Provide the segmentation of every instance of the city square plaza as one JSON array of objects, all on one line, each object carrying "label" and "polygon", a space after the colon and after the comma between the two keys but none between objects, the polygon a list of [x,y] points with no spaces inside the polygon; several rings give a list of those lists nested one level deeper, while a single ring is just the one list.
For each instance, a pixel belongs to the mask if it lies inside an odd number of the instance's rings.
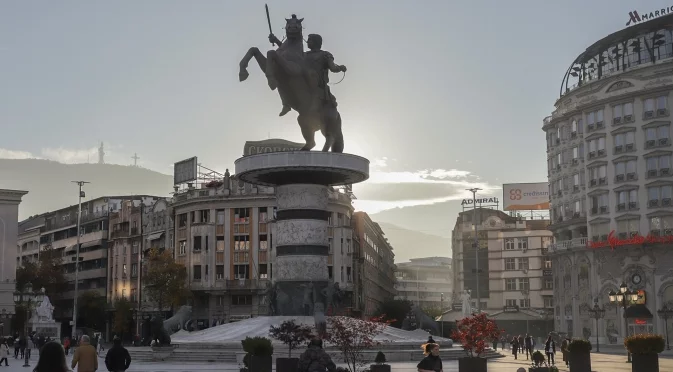
[{"label": "city square plaza", "polygon": [[[202,372],[215,371],[239,371],[241,367],[236,363],[175,363],[163,362],[159,363],[147,362],[133,362],[127,372],[187,372],[198,371]],[[630,372],[632,365],[626,362],[626,357],[623,353],[615,354],[604,353],[592,353],[592,370],[598,372]],[[503,358],[489,359],[488,366],[488,372],[513,372],[522,367],[527,371],[530,362],[526,360],[525,354],[516,361],[507,349],[505,350]],[[30,368],[23,366],[23,361],[10,358],[10,366],[5,368],[3,364],[2,370],[10,372],[16,372],[30,370],[36,366],[37,357],[30,361]],[[673,371],[673,353],[669,350],[661,354],[659,359],[660,371]],[[418,362],[394,362],[390,363],[393,372],[417,372],[416,366]],[[457,359],[443,362],[444,372],[458,372],[458,363]],[[559,371],[570,371],[560,361],[562,353],[556,352]],[[104,359],[102,356],[99,360],[99,371],[105,371]],[[69,366],[72,359],[72,354],[66,358]],[[130,346],[130,350],[135,349]]]}]

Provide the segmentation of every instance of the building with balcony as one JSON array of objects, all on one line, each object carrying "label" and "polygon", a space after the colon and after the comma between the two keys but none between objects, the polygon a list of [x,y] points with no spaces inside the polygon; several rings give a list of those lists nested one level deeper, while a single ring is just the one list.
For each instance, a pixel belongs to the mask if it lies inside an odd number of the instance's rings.
[{"label": "building with balcony", "polygon": [[[217,324],[235,321],[261,315],[269,315],[269,292],[273,278],[275,213],[276,203],[274,188],[248,184],[229,176],[228,171],[222,180],[205,184],[200,188],[191,187],[175,194],[170,204],[174,221],[174,252],[176,261],[187,266],[189,286],[193,294],[193,317],[197,328],[204,328]],[[338,283],[346,292],[345,304],[351,304],[353,285],[353,231],[350,220],[353,210],[351,196],[337,190],[331,190],[329,196],[329,254],[328,259],[329,279]]]},{"label": "building with balcony", "polygon": [[[47,293],[55,307],[54,318],[62,323],[62,334],[69,334],[68,324],[72,320],[75,289],[75,271],[77,247],[77,220],[78,204],[32,217],[19,223],[19,237],[17,247],[17,266],[28,260],[37,261],[41,251],[50,250],[58,256],[62,257],[66,280],[68,280],[68,289],[62,293]],[[78,287],[79,294],[89,291],[93,291],[108,299],[108,245],[110,224],[109,217],[118,211],[127,200],[145,200],[149,196],[112,196],[83,201],[79,233],[80,237]],[[114,236],[122,236],[121,232]]]},{"label": "building with balcony", "polygon": [[395,288],[397,293],[394,299],[402,299],[410,301],[414,303],[422,309],[435,309],[442,310],[447,308],[451,305],[451,301],[453,290],[453,275],[452,271],[451,258],[445,257],[428,257],[426,258],[414,258],[407,262],[397,264],[395,275],[396,279]]},{"label": "building with balcony", "polygon": [[161,251],[168,249],[172,252],[174,239],[174,222],[170,207],[170,200],[164,198],[160,198],[148,206],[143,206],[141,223],[142,227],[143,241],[141,245],[142,254],[141,258],[140,273],[141,289],[139,295],[140,311],[145,314],[171,310],[168,306],[160,310],[157,305],[150,300],[143,290],[143,277],[147,271],[147,255],[152,248]]},{"label": "building with balcony", "polygon": [[357,257],[355,269],[345,266],[347,279],[351,280],[351,272],[355,271],[359,277],[355,279],[360,287],[357,301],[360,306],[358,310],[366,317],[374,316],[381,303],[392,298],[396,295],[395,284],[395,269],[393,248],[386,237],[379,224],[371,220],[370,216],[364,212],[354,212],[352,222],[354,233],[357,237],[359,249],[356,253]]},{"label": "building with balcony", "polygon": [[[560,98],[555,102],[556,110],[542,122],[547,142],[548,176],[552,208],[550,228],[557,242],[549,248],[553,256],[555,324],[556,329],[576,337],[595,337],[593,321],[588,310],[597,302],[610,309],[599,323],[599,340],[613,344],[621,344],[624,333],[655,332],[663,333],[664,322],[653,315],[665,303],[673,304],[673,280],[668,272],[672,259],[667,244],[673,236],[673,171],[671,167],[673,148],[671,137],[671,103],[673,99],[673,15],[665,15],[618,31],[592,44],[572,62],[563,78]],[[632,289],[643,291],[638,314],[630,314],[628,331],[623,324],[623,314],[608,303],[608,292],[617,289],[624,282]]]},{"label": "building with balcony", "polygon": [[[554,307],[552,268],[548,248],[552,242],[552,234],[547,228],[549,220],[527,220],[520,217],[514,217],[496,209],[478,208],[459,213],[452,235],[453,272],[454,280],[454,303],[460,303],[458,294],[465,290],[471,290],[472,309],[476,309],[479,300],[481,310],[490,312],[507,309],[514,310],[533,310],[526,313],[535,314]],[[475,249],[475,240],[473,216],[476,212],[477,235],[478,249]],[[477,292],[477,275],[479,283]],[[477,254],[479,263],[477,268]]]}]

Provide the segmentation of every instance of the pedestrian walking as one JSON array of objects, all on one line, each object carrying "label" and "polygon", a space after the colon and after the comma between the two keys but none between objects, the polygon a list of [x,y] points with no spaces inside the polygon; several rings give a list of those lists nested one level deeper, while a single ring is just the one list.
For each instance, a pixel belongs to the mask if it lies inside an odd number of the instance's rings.
[{"label": "pedestrian walking", "polygon": [[425,347],[425,357],[417,366],[418,372],[439,372],[443,371],[442,361],[439,355],[439,345],[435,343],[428,343]]},{"label": "pedestrian walking", "polygon": [[547,340],[545,343],[545,352],[547,356],[548,360],[548,365],[550,366],[555,364],[555,343],[551,335],[549,335]]},{"label": "pedestrian walking", "polygon": [[70,339],[67,337],[65,337],[63,341],[63,346],[65,353],[65,355],[67,355],[69,354],[69,350],[71,345]]},{"label": "pedestrian walking", "polygon": [[526,336],[524,340],[525,346],[525,350],[527,358],[528,361],[531,356],[532,356],[533,350],[533,338],[529,335],[531,334],[526,334]]},{"label": "pedestrian walking", "polygon": [[567,368],[569,365],[569,352],[568,347],[570,342],[570,338],[565,338],[562,342],[561,346],[562,358],[562,359],[566,366]]},{"label": "pedestrian walking", "polygon": [[500,342],[501,340],[501,349],[504,350],[505,350],[506,340],[505,336],[502,336]]},{"label": "pedestrian walking", "polygon": [[107,353],[105,360],[105,364],[109,372],[122,372],[126,371],[129,367],[131,363],[131,358],[129,353],[127,349],[122,346],[121,339],[116,336],[113,340],[113,345]]},{"label": "pedestrian walking", "polygon": [[518,338],[515,336],[510,343],[511,345],[512,352],[515,358],[515,360],[518,359],[518,354],[520,349],[519,342],[519,338]]},{"label": "pedestrian walking", "polygon": [[98,359],[97,355],[96,350],[90,343],[90,338],[86,335],[82,335],[79,345],[75,351],[71,365],[71,368],[74,370],[77,365],[78,367],[78,372],[95,372],[98,368]]},{"label": "pedestrian walking", "polygon": [[8,366],[8,360],[10,353],[9,347],[7,343],[7,342],[6,338],[0,345],[0,366],[4,360],[6,366]]},{"label": "pedestrian walking", "polygon": [[322,346],[323,344],[321,339],[315,338],[311,340],[307,349],[300,357],[298,363],[297,371],[302,372],[323,372],[326,370],[332,372],[336,370],[336,366],[329,355],[324,350]]},{"label": "pedestrian walking", "polygon": [[519,352],[522,353],[524,352],[525,345],[524,341],[524,337],[521,335],[519,335],[518,338]]},{"label": "pedestrian walking", "polygon": [[50,342],[44,344],[40,350],[38,362],[33,372],[71,372],[67,365],[63,347],[57,342]]},{"label": "pedestrian walking", "polygon": [[28,361],[30,360],[31,356],[31,352],[35,347],[34,343],[31,337],[28,337],[26,341],[26,353],[25,360]]},{"label": "pedestrian walking", "polygon": [[17,336],[14,340],[14,358],[17,359],[19,358],[20,346],[20,340]]}]

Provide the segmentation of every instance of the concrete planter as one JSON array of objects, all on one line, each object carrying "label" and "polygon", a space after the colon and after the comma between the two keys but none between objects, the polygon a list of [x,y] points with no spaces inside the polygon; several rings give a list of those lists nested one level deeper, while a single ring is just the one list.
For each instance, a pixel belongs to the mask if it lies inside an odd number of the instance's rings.
[{"label": "concrete planter", "polygon": [[487,359],[483,358],[473,357],[466,358],[459,358],[459,365],[458,372],[487,372]]},{"label": "concrete planter", "polygon": [[280,358],[280,357],[276,359],[276,372],[296,372],[298,368],[298,364],[299,360],[298,358]]},{"label": "concrete planter", "polygon": [[250,371],[259,372],[272,372],[273,366],[272,360],[272,356],[250,356],[250,363],[249,367]]},{"label": "concrete planter", "polygon": [[658,361],[659,357],[658,354],[632,354],[632,372],[641,372],[645,371],[652,372],[659,372],[659,365]]},{"label": "concrete planter", "polygon": [[374,364],[370,366],[370,371],[373,372],[391,372],[391,366],[386,364]]},{"label": "concrete planter", "polygon": [[592,372],[591,365],[591,358],[590,353],[571,352],[569,355],[569,360],[570,372]]},{"label": "concrete planter", "polygon": [[170,358],[174,351],[175,347],[171,345],[167,346],[164,346],[152,347],[152,357],[153,361],[164,361]]}]

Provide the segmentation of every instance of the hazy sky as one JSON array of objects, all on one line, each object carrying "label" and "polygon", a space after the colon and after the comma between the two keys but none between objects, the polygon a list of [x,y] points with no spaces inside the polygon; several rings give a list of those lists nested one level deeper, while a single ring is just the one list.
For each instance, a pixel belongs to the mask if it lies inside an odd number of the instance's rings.
[{"label": "hazy sky", "polygon": [[[359,207],[370,212],[384,211],[378,218],[431,234],[449,235],[461,202],[465,187],[475,184],[494,190],[483,193],[499,196],[501,183],[546,181],[546,152],[541,120],[552,111],[564,72],[575,57],[596,40],[625,27],[629,10],[649,11],[671,5],[669,0],[523,1],[315,1],[269,1],[273,31],[281,37],[285,18],[294,13],[304,18],[305,33],[321,33],[324,47],[349,69],[343,82],[333,87],[343,119],[347,151],[372,159],[372,180],[356,189]],[[130,164],[135,151],[140,156],[139,165],[170,174],[173,162],[196,155],[204,165],[223,171],[242,153],[244,141],[277,138],[301,141],[295,113],[277,118],[281,107],[277,92],[270,91],[259,68],[251,63],[249,80],[238,82],[238,62],[250,46],[270,49],[263,1],[172,1],[21,1],[0,1],[0,158],[40,157],[67,162],[95,161],[97,142],[105,141],[108,162]],[[332,83],[342,76],[332,75]]]}]

